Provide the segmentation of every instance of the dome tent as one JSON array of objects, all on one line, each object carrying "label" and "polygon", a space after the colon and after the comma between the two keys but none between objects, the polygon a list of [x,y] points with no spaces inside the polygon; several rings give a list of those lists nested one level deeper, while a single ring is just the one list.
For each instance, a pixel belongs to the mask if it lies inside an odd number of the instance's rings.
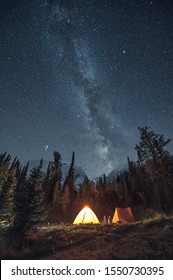
[{"label": "dome tent", "polygon": [[114,214],[112,221],[112,223],[120,222],[125,223],[131,223],[135,222],[135,220],[130,207],[126,208],[116,208]]},{"label": "dome tent", "polygon": [[100,223],[97,217],[93,211],[88,207],[87,206],[83,208],[78,214],[73,222],[73,224],[98,224]]}]

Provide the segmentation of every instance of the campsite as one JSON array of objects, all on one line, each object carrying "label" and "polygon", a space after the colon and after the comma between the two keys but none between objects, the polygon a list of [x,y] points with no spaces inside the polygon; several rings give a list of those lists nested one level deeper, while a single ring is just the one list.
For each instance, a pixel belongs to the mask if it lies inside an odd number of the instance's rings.
[{"label": "campsite", "polygon": [[32,259],[63,260],[75,260],[79,259],[83,260],[120,259],[135,260],[156,259],[172,259],[173,257],[172,245],[173,235],[173,218],[169,218],[163,215],[157,215],[152,219],[148,219],[136,222],[130,208],[116,208],[114,214],[111,224],[104,219],[102,223],[100,223],[94,212],[88,207],[84,207],[75,218],[73,224],[47,225],[40,227],[38,231],[28,236],[24,249],[18,252],[15,251],[6,247],[4,242],[1,242],[1,258],[6,259]]},{"label": "campsite", "polygon": [[[75,155],[73,151],[70,165],[66,177],[62,179],[62,165],[61,154],[55,151],[47,170],[43,171],[43,159],[38,165],[31,169],[27,166],[22,166],[18,159],[11,160],[11,156],[6,153],[0,155],[0,253],[2,259],[169,259],[173,258],[173,184],[173,156],[163,148],[169,142],[164,140],[164,136],[155,134],[146,127],[140,129],[140,143],[136,147],[138,154],[138,159],[135,163],[128,158],[128,166],[126,170],[122,171],[112,178],[104,174],[95,180],[90,179],[86,176],[78,186],[75,174]],[[151,157],[151,151],[155,150]]]},{"label": "campsite", "polygon": [[8,0],[1,3],[1,46],[0,129],[0,258],[7,260],[100,260],[173,259],[173,144],[173,56],[173,1],[153,0],[144,1],[124,0],[56,0],[20,1]]},{"label": "campsite", "polygon": [[76,259],[87,260],[116,259],[123,260],[127,259],[131,260],[136,259],[142,260],[149,259],[173,259],[172,241],[173,239],[173,219],[159,216],[154,219],[130,224],[103,224],[59,225],[49,225],[49,227],[43,227],[29,237],[27,247],[19,252],[14,252],[14,250],[4,252],[3,259],[33,259],[62,260],[78,260]]}]

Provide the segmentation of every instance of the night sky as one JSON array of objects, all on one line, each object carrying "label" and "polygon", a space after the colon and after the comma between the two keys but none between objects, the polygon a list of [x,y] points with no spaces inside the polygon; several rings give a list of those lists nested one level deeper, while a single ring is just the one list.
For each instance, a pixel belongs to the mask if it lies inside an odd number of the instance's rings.
[{"label": "night sky", "polygon": [[[0,30],[0,153],[8,151],[13,157],[17,156],[21,162],[42,159],[49,161],[53,159],[53,153],[56,149],[61,153],[63,162],[70,163],[72,152],[75,151],[76,163],[84,169],[88,176],[93,177],[126,167],[128,155],[132,160],[136,160],[135,144],[139,142],[139,134],[138,127],[148,126],[157,133],[162,134],[173,140],[173,4],[172,0],[133,0],[78,0],[44,1],[10,0],[1,2]],[[168,147],[169,152],[173,152],[172,141]]]}]

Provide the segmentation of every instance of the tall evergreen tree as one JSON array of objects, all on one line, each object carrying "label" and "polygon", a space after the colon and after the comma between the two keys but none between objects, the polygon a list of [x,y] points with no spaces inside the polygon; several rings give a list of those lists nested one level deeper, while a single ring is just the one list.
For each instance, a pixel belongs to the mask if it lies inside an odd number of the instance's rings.
[{"label": "tall evergreen tree", "polygon": [[149,130],[149,127],[145,127],[143,128],[139,128],[140,134],[140,140],[139,144],[135,147],[137,151],[139,163],[143,166],[147,176],[151,179],[152,184],[153,204],[156,210],[165,211],[165,212],[170,211],[171,208],[170,197],[173,197],[172,193],[173,189],[172,184],[173,177],[172,173],[173,167],[173,159],[169,152],[165,149],[166,145],[170,142],[170,139],[164,140],[164,135],[159,135]]},{"label": "tall evergreen tree", "polygon": [[56,151],[54,153],[54,161],[49,164],[45,178],[44,182],[45,200],[45,201],[50,207],[51,209],[53,206],[53,201],[55,201],[55,192],[57,192],[56,188],[57,189],[58,187],[58,192],[61,192],[62,188],[62,171],[61,154]]},{"label": "tall evergreen tree", "polygon": [[141,162],[145,165],[148,161],[152,161],[154,165],[158,159],[163,156],[169,156],[169,153],[166,149],[165,151],[165,147],[170,141],[170,139],[164,140],[164,136],[163,135],[159,135],[148,129],[150,128],[146,126],[143,128],[138,127],[140,134],[140,141],[138,145],[136,145],[135,149],[137,150],[138,158],[139,162]]},{"label": "tall evergreen tree", "polygon": [[80,187],[78,192],[79,192],[80,199],[82,204],[81,207],[85,206],[83,205],[88,205],[93,209],[95,209],[97,196],[98,192],[96,186],[93,181],[89,180],[90,179],[86,176],[85,175],[83,182]]},{"label": "tall evergreen tree", "polygon": [[42,161],[41,159],[39,166],[34,168],[31,170],[28,178],[23,178],[22,182],[20,182],[16,186],[13,197],[13,217],[14,215],[13,222],[9,229],[9,237],[13,245],[19,249],[25,244],[26,238],[28,234],[32,231],[36,230],[38,225],[45,219],[46,215],[46,211],[44,201],[43,191],[42,187],[43,179],[44,175],[42,171]]},{"label": "tall evergreen tree", "polygon": [[8,226],[12,223],[13,219],[13,195],[17,184],[16,167],[15,167],[8,169],[8,173],[6,179],[2,182],[1,186],[0,205],[0,219],[4,226]]},{"label": "tall evergreen tree", "polygon": [[47,215],[47,209],[45,204],[43,188],[43,183],[45,174],[44,173],[42,170],[43,164],[43,160],[41,160],[39,166],[32,169],[28,179],[28,181],[30,192],[32,191],[31,209],[31,219],[30,230],[33,231],[37,229],[37,225],[38,227],[45,219]]},{"label": "tall evergreen tree", "polygon": [[67,184],[64,189],[64,190],[62,198],[62,206],[63,214],[64,222],[67,223],[65,222],[70,222],[71,220],[71,203],[70,190],[68,184]]},{"label": "tall evergreen tree", "polygon": [[62,216],[62,171],[61,154],[56,151],[54,153],[54,160],[50,163],[48,167],[43,185],[44,190],[45,194],[45,202],[47,205],[49,210],[48,212],[48,216],[47,218],[49,222],[59,222]]},{"label": "tall evergreen tree", "polygon": [[10,177],[9,171],[10,169],[10,156],[7,156],[6,158],[6,153],[0,155],[0,214],[1,212],[5,206],[5,202],[10,188],[11,188],[9,181],[12,175],[12,173]]},{"label": "tall evergreen tree", "polygon": [[64,182],[64,190],[68,184],[69,188],[70,196],[72,200],[75,199],[76,195],[75,179],[75,172],[74,165],[75,155],[73,151],[72,158],[70,166],[68,173]]},{"label": "tall evergreen tree", "polygon": [[[75,155],[73,151],[72,158],[70,166],[68,173],[64,182],[63,189],[63,198],[65,194],[69,192],[69,206],[70,214],[69,221],[71,221],[75,215],[73,209],[74,209],[73,207],[75,204],[75,200],[77,196],[77,191],[75,185],[75,172],[74,165]],[[66,190],[67,188],[68,190],[68,191]],[[64,197],[63,200],[64,202]],[[64,209],[64,206],[63,207]]]}]

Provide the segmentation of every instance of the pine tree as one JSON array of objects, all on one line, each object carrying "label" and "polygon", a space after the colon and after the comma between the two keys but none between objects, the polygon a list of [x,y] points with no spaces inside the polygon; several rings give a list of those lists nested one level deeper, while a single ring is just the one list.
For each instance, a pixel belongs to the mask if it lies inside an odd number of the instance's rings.
[{"label": "pine tree", "polygon": [[50,162],[47,168],[46,174],[44,179],[43,186],[45,199],[45,203],[50,207],[51,207],[53,198],[53,194],[54,186],[52,186],[51,181],[51,175],[52,173],[51,168],[51,164]]},{"label": "pine tree", "polygon": [[0,155],[0,215],[1,213],[0,218],[3,224],[7,226],[10,226],[14,218],[13,208],[14,200],[14,196],[15,190],[19,184],[22,184],[25,179],[27,173],[28,167],[28,165],[23,167],[20,164],[19,159],[18,161],[16,157],[10,165],[11,156],[10,155],[6,156],[6,153],[2,155]]},{"label": "pine tree", "polygon": [[9,155],[6,156],[6,153],[2,154],[0,154],[0,196],[1,194],[1,187],[2,183],[6,180],[8,172],[8,170],[10,166],[10,162],[11,156]]},{"label": "pine tree", "polygon": [[100,215],[100,219],[103,219],[103,216],[110,216],[114,210],[115,207],[117,202],[117,197],[115,189],[111,181],[110,183],[108,179],[104,173],[103,177],[100,177],[96,183],[97,194],[96,194],[94,202],[95,210],[98,214],[99,217]]},{"label": "pine tree", "polygon": [[19,249],[25,244],[26,238],[29,233],[37,229],[37,226],[45,219],[46,215],[46,211],[44,201],[44,197],[42,187],[43,180],[42,163],[41,159],[39,166],[34,168],[31,170],[28,178],[23,173],[23,180],[16,185],[13,196],[13,212],[14,218],[12,223],[9,229],[9,238],[13,246]]},{"label": "pine tree", "polygon": [[145,164],[151,161],[152,161],[154,165],[160,157],[165,156],[169,156],[169,152],[164,149],[166,145],[170,142],[170,139],[164,140],[164,136],[163,135],[159,135],[153,132],[154,131],[149,131],[149,127],[145,126],[144,128],[138,128],[140,133],[140,141],[138,145],[136,145],[135,149],[137,150],[138,158],[139,162],[140,162],[143,164]]},{"label": "pine tree", "polygon": [[32,191],[31,209],[31,224],[30,231],[32,231],[36,230],[39,225],[44,221],[47,215],[47,209],[45,204],[43,188],[44,174],[43,170],[42,172],[43,160],[41,160],[39,166],[32,169],[28,179],[29,186],[30,192]]},{"label": "pine tree", "polygon": [[66,178],[64,184],[64,188],[67,184],[69,187],[70,195],[71,199],[75,199],[76,195],[75,179],[75,172],[74,165],[75,155],[73,151],[71,163],[68,173],[68,174]]},{"label": "pine tree", "polygon": [[95,207],[97,193],[97,190],[95,185],[92,181],[91,182],[87,176],[85,176],[83,182],[80,187],[79,190],[79,194],[82,204],[82,208],[85,205],[89,205],[93,210]]},{"label": "pine tree", "polygon": [[169,152],[165,149],[166,145],[170,142],[170,139],[164,140],[164,135],[159,135],[149,130],[149,127],[145,127],[143,128],[139,128],[140,134],[140,140],[139,144],[135,147],[137,151],[139,164],[143,167],[147,177],[149,177],[151,181],[150,195],[154,198],[150,200],[153,201],[153,207],[155,207],[155,210],[167,212],[171,210],[171,202],[170,202],[173,197],[172,193],[173,189],[172,184],[173,177],[172,173],[173,167],[173,161],[172,157]]},{"label": "pine tree", "polygon": [[54,195],[55,189],[57,186],[60,190],[62,188],[61,184],[62,178],[62,172],[61,170],[62,166],[61,159],[61,155],[57,152],[55,150],[54,155],[54,161],[49,164],[45,178],[44,182],[45,196],[45,200],[48,205],[52,206]]},{"label": "pine tree", "polygon": [[[73,206],[75,205],[75,201],[77,196],[77,191],[75,185],[75,172],[74,165],[75,155],[73,151],[72,158],[70,166],[68,173],[64,182],[63,189],[63,202],[64,204],[64,195],[69,192],[68,199],[69,203],[69,209],[71,209],[69,213],[69,217],[68,221],[71,222],[69,221],[73,220],[75,213],[74,215]],[[65,209],[64,205],[62,205],[63,209]],[[66,216],[66,213],[63,214]]]},{"label": "pine tree", "polygon": [[[2,213],[2,211],[5,206],[5,204],[6,198],[10,188],[11,188],[10,183],[8,182],[10,179],[9,171],[10,167],[10,156],[7,156],[6,158],[6,153],[0,155],[0,213]],[[2,220],[2,216],[0,214],[1,218]]]},{"label": "pine tree", "polygon": [[49,222],[56,222],[60,220],[62,213],[62,201],[61,203],[62,197],[62,170],[61,155],[57,152],[55,150],[54,155],[54,161],[49,164],[45,178],[44,182],[45,200],[45,201],[49,208],[49,213],[48,218]]},{"label": "pine tree", "polygon": [[16,167],[12,167],[14,168],[9,168],[8,173],[6,179],[2,182],[1,186],[0,205],[0,218],[1,222],[4,226],[9,227],[13,220],[13,194],[17,184]]},{"label": "pine tree", "polygon": [[64,220],[65,223],[70,221],[71,217],[71,204],[70,189],[68,185],[69,184],[67,184],[64,189],[63,195],[62,198],[62,208],[63,212]]}]

